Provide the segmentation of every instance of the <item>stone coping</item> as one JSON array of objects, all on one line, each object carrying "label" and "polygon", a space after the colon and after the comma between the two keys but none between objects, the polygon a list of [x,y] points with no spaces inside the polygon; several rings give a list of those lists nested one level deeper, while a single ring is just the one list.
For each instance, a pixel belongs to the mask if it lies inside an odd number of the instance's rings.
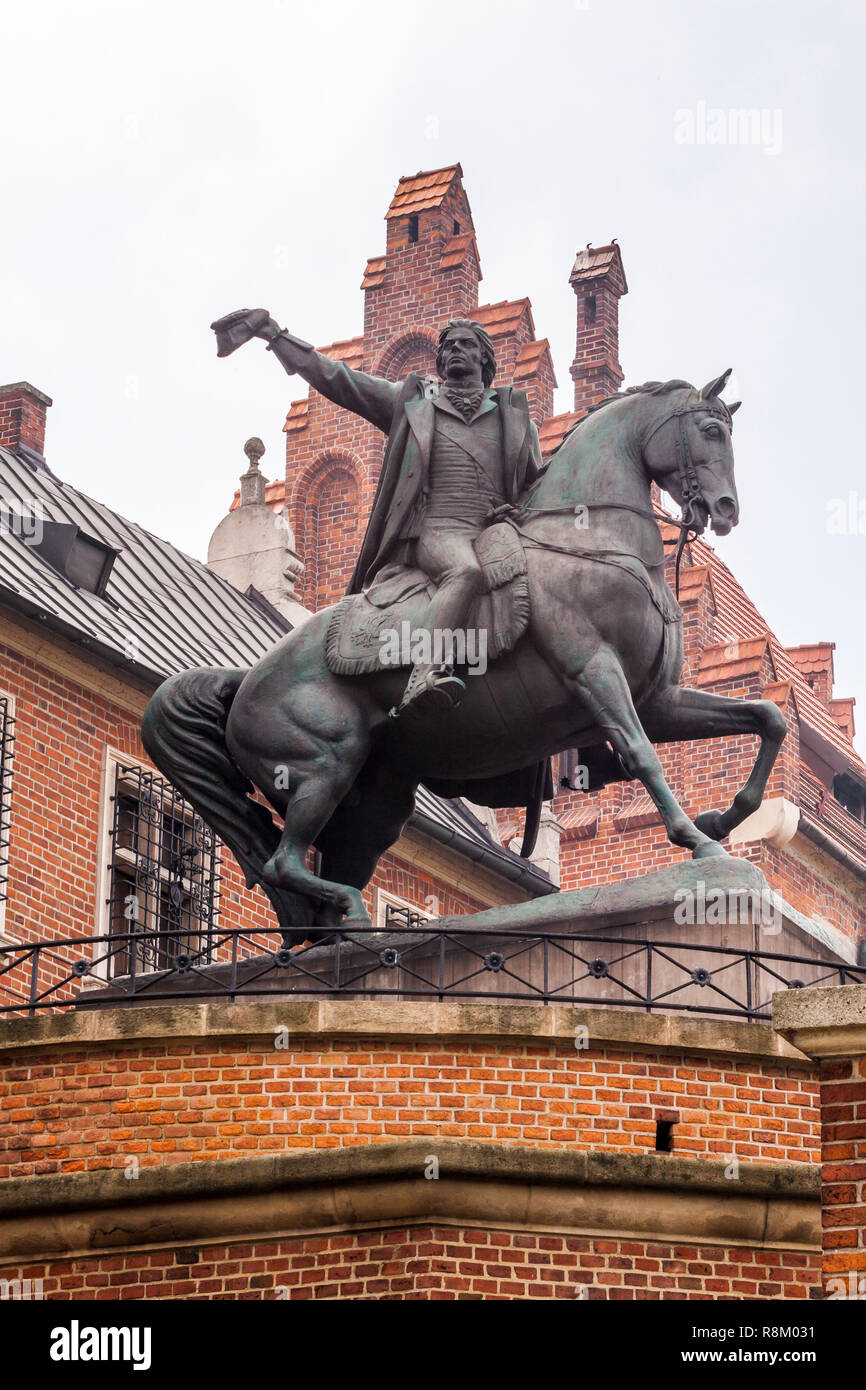
[{"label": "stone coping", "polygon": [[773,1027],[802,1052],[816,1059],[866,1056],[866,984],[780,991],[772,996]]},{"label": "stone coping", "polygon": [[[726,1162],[668,1155],[549,1150],[466,1141],[427,1140],[143,1168],[133,1181],[120,1169],[7,1180],[0,1184],[0,1263],[246,1239],[302,1236],[421,1223],[611,1235],[706,1244],[809,1250],[820,1247],[819,1169],[813,1164],[741,1162],[735,1178]],[[433,1158],[438,1162],[438,1177],[425,1177]]]},{"label": "stone coping", "polygon": [[[294,999],[287,997],[156,1004],[131,1008],[116,1006],[0,1021],[0,1052],[11,1062],[19,1053],[62,1048],[271,1037],[284,1028],[290,1037],[379,1041],[401,1039],[435,1044],[460,1040],[573,1045],[577,1028],[585,1028],[587,1046],[714,1054],[808,1064],[807,1057],[766,1023],[611,1007],[464,1002]],[[839,994],[848,986],[819,991],[788,991],[788,998],[801,998],[808,993]]]}]

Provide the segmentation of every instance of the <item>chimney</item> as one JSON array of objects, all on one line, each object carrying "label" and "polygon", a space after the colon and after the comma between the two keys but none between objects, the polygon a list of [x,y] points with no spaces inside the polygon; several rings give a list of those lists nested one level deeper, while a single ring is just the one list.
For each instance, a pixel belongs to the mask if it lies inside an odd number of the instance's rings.
[{"label": "chimney", "polygon": [[833,696],[834,674],[832,654],[836,643],[828,642],[815,643],[786,648],[786,652],[798,669],[803,678],[825,706],[830,707]]},{"label": "chimney", "polygon": [[574,383],[574,410],[581,411],[619,390],[624,377],[619,361],[618,300],[628,291],[620,251],[615,241],[606,246],[595,248],[590,245],[577,255],[570,278],[577,300],[577,332],[575,357],[570,370]]},{"label": "chimney", "polygon": [[18,382],[0,387],[0,445],[10,450],[30,456],[32,462],[44,462],[44,448],[47,408],[52,405],[52,399],[27,382]]}]

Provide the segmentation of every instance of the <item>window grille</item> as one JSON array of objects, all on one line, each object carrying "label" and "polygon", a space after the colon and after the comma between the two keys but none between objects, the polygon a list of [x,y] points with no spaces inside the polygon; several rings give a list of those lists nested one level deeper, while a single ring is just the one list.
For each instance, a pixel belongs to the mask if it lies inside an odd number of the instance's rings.
[{"label": "window grille", "polygon": [[389,927],[406,928],[416,928],[421,926],[430,919],[427,916],[408,907],[385,901],[384,924],[385,930]]},{"label": "window grille", "polygon": [[3,905],[7,895],[11,805],[12,761],[14,738],[14,717],[12,711],[12,701],[10,697],[0,694],[0,922],[2,922]]},{"label": "window grille", "polygon": [[110,883],[108,903],[109,933],[143,933],[143,940],[125,942],[111,956],[111,977],[175,967],[182,956],[193,966],[212,961],[213,935],[219,900],[218,848],[214,833],[168,781],[138,765],[116,765],[112,809]]}]

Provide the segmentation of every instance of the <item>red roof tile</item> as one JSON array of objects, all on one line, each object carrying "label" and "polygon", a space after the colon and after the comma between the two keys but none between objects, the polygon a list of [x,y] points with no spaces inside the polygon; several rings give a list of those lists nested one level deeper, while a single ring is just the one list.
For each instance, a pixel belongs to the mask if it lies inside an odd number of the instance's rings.
[{"label": "red roof tile", "polygon": [[788,703],[789,699],[793,699],[795,710],[797,706],[797,699],[795,687],[791,681],[776,681],[765,685],[763,692],[763,697],[772,701],[784,711]]},{"label": "red roof tile", "polygon": [[305,428],[308,424],[309,404],[309,399],[305,398],[292,403],[288,412],[284,426],[283,431],[287,433],[295,432]]},{"label": "red roof tile", "polygon": [[681,569],[679,600],[680,604],[696,601],[706,587],[709,587],[715,604],[715,595],[713,591],[712,572],[708,565],[692,565]]},{"label": "red roof tile", "polygon": [[349,340],[341,340],[329,345],[320,348],[319,351],[326,356],[334,360],[344,361],[355,367],[359,366],[363,358],[364,344],[363,335]]},{"label": "red roof tile", "polygon": [[415,175],[401,177],[386,216],[387,220],[440,206],[456,178],[462,177],[462,169],[459,163],[454,165],[431,171],[421,171]]},{"label": "red roof tile", "polygon": [[[524,344],[519,353],[515,364],[514,373],[515,382],[535,375],[539,372],[546,356],[552,373],[553,367],[549,341],[545,338],[540,340],[533,340]],[[554,374],[553,379],[554,388],[557,384]]]},{"label": "red roof tile", "polygon": [[616,278],[621,279],[624,293],[628,292],[620,250],[618,244],[612,243],[602,247],[588,247],[578,253],[570,277],[570,284],[598,279],[612,273]]},{"label": "red roof tile", "polygon": [[833,652],[836,643],[821,643],[807,644],[786,648],[787,653],[798,668],[805,674],[829,673],[832,685],[833,671]]},{"label": "red roof tile", "polygon": [[470,254],[474,254],[480,272],[480,259],[476,239],[472,232],[454,235],[447,241],[443,250],[439,265],[440,270],[456,268],[463,264]]},{"label": "red roof tile", "polygon": [[855,733],[854,706],[856,702],[853,696],[844,698],[835,698],[830,700],[829,707],[831,714],[848,738],[853,739]]},{"label": "red roof tile", "polygon": [[473,318],[485,328],[491,337],[505,336],[516,331],[524,315],[528,317],[530,330],[534,336],[534,325],[532,317],[530,300],[526,297],[515,301],[501,301],[494,304],[479,306],[473,313]]},{"label": "red roof tile", "polygon": [[372,257],[368,260],[361,285],[361,289],[378,288],[384,283],[386,264],[386,256]]},{"label": "red roof tile", "polygon": [[697,685],[705,685],[721,680],[740,679],[758,674],[769,646],[769,634],[765,631],[762,635],[751,638],[732,636],[728,641],[706,648],[701,654],[696,681]]},{"label": "red roof tile", "polygon": [[593,801],[588,799],[576,799],[573,803],[556,812],[558,821],[563,826],[563,839],[581,840],[592,838],[597,832],[599,817],[598,805]]}]

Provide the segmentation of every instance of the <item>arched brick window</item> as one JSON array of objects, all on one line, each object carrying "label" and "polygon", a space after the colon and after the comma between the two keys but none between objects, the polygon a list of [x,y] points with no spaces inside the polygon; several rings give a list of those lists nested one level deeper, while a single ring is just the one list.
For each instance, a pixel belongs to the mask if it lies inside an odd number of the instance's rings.
[{"label": "arched brick window", "polygon": [[420,327],[407,331],[389,345],[380,356],[373,373],[396,382],[412,372],[424,377],[436,376],[436,356],[438,344],[438,336],[433,330]]},{"label": "arched brick window", "polygon": [[356,460],[344,455],[329,455],[318,460],[310,475],[302,480],[300,497],[303,513],[302,557],[306,567],[303,578],[303,604],[316,611],[336,602],[343,596],[354,566],[363,535]]}]

